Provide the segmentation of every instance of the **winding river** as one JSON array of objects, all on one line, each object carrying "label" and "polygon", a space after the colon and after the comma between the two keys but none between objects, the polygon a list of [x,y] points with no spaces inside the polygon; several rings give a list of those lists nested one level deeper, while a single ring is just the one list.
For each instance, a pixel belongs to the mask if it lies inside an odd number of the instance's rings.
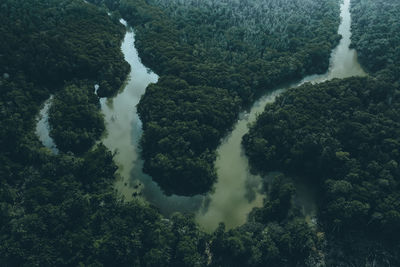
[{"label": "winding river", "polygon": [[[142,124],[136,111],[136,106],[139,102],[141,96],[149,84],[157,82],[158,76],[144,66],[141,62],[134,44],[135,39],[135,35],[131,28],[127,27],[127,32],[124,38],[121,48],[126,60],[131,65],[131,72],[123,91],[113,98],[107,99],[101,99],[101,108],[105,118],[107,132],[106,136],[102,141],[110,150],[117,152],[115,160],[119,167],[118,172],[119,178],[116,183],[115,188],[124,196],[125,200],[139,199],[145,199],[154,205],[158,207],[163,214],[168,215],[176,211],[189,212],[196,210],[201,206],[202,200],[202,196],[190,197],[185,197],[173,195],[169,196],[164,195],[158,185],[153,181],[151,177],[142,172],[143,161],[140,157],[139,142],[142,132]],[[121,23],[127,26],[126,20],[120,19]]]},{"label": "winding river", "polygon": [[[329,70],[324,74],[307,76],[299,82],[285,88],[280,88],[268,93],[255,102],[248,113],[241,114],[241,118],[236,124],[232,133],[225,138],[218,150],[218,157],[216,164],[218,175],[218,180],[215,186],[215,190],[208,198],[206,203],[207,208],[202,210],[197,213],[196,218],[197,222],[207,231],[211,231],[215,229],[221,221],[225,223],[227,229],[243,224],[246,220],[248,214],[254,207],[258,207],[262,205],[263,197],[261,190],[261,177],[251,175],[249,171],[248,160],[244,153],[241,143],[242,138],[248,131],[248,124],[256,120],[257,115],[263,111],[266,104],[274,102],[275,98],[290,87],[296,87],[306,82],[316,83],[326,81],[335,78],[344,78],[352,76],[364,76],[365,74],[358,62],[356,53],[353,49],[349,49],[351,32],[350,0],[344,0],[341,6],[341,21],[338,32],[342,37],[341,41],[331,54]],[[307,214],[313,213],[315,209],[315,204],[313,196],[313,191],[302,185],[296,185],[298,194],[297,199],[303,207]]]},{"label": "winding river", "polygon": [[[343,36],[337,47],[332,51],[329,70],[324,75],[311,75],[292,85],[284,88],[279,88],[268,93],[255,102],[250,111],[241,113],[233,131],[225,137],[217,151],[218,157],[215,164],[217,169],[218,179],[214,191],[205,196],[185,197],[173,195],[165,196],[156,183],[147,175],[142,172],[143,162],[139,155],[139,140],[142,133],[142,125],[136,111],[136,106],[148,85],[157,82],[158,76],[142,64],[134,45],[135,33],[128,27],[121,48],[126,60],[131,66],[131,72],[125,87],[117,96],[107,99],[100,99],[102,112],[106,123],[106,133],[102,141],[110,150],[116,152],[115,160],[118,166],[118,179],[115,185],[116,190],[128,201],[134,199],[145,200],[158,207],[164,215],[169,215],[175,211],[186,212],[196,212],[195,219],[205,231],[211,232],[223,221],[228,229],[245,223],[248,213],[254,208],[262,205],[263,198],[261,177],[250,174],[247,159],[241,146],[242,136],[248,132],[248,124],[256,120],[257,114],[262,112],[266,104],[274,102],[275,98],[290,87],[296,87],[306,82],[317,83],[331,79],[366,75],[357,61],[356,51],[349,49],[351,33],[350,29],[351,21],[349,8],[351,0],[344,0],[341,6],[341,23],[337,32]],[[48,134],[47,115],[50,99],[41,111],[41,118],[38,123],[36,132],[44,145],[54,150],[55,146]],[[315,209],[312,191],[301,185],[297,185],[298,189],[298,201],[304,208],[306,213],[310,213]],[[125,20],[120,21],[127,27]]]}]

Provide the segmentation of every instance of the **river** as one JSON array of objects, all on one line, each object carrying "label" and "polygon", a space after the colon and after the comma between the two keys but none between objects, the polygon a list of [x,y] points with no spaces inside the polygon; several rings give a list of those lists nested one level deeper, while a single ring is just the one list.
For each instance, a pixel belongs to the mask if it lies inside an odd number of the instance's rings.
[{"label": "river", "polygon": [[[196,210],[201,206],[202,200],[202,196],[190,197],[185,197],[173,195],[169,196],[164,195],[158,185],[153,181],[151,177],[142,172],[143,161],[140,157],[139,142],[142,132],[142,124],[139,118],[136,110],[136,106],[139,102],[141,96],[149,84],[157,82],[158,76],[143,65],[140,60],[138,53],[134,45],[135,35],[131,28],[127,27],[127,32],[122,43],[121,48],[126,60],[131,65],[131,72],[124,88],[115,98],[101,99],[101,108],[105,118],[107,132],[105,138],[101,141],[112,151],[117,151],[115,161],[119,167],[118,172],[118,179],[116,183],[115,188],[124,196],[125,200],[139,199],[145,199],[149,202],[158,207],[163,214],[168,215],[176,211],[189,212]],[[127,26],[126,22],[121,19],[121,23]]]},{"label": "river", "polygon": [[[140,157],[139,142],[142,132],[142,124],[137,114],[136,107],[147,86],[151,83],[157,82],[158,76],[142,64],[137,51],[134,45],[135,35],[132,29],[127,26],[127,22],[121,18],[120,22],[128,28],[121,46],[125,59],[131,65],[131,70],[124,87],[114,98],[100,98],[101,112],[103,113],[106,127],[106,132],[101,140],[112,152],[116,152],[115,161],[118,167],[117,176],[117,180],[115,184],[115,188],[122,197],[127,201],[134,199],[143,200],[147,201],[159,208],[162,213],[167,216],[177,211],[184,212],[190,212],[197,211],[201,206],[203,202],[203,196],[187,197],[174,195],[170,196],[166,196],[152,178],[142,172],[143,161]],[[52,95],[44,104],[37,118],[36,130],[36,134],[44,146],[50,149],[54,153],[58,153],[55,143],[49,134],[48,113],[53,97]],[[98,85],[94,85],[94,92],[97,93]]]},{"label": "river", "polygon": [[[218,157],[216,163],[218,178],[214,191],[205,202],[207,209],[203,209],[198,212],[196,216],[196,220],[205,230],[210,232],[216,228],[221,221],[225,223],[227,229],[232,228],[245,223],[248,214],[253,208],[262,206],[263,202],[263,193],[261,189],[262,180],[260,176],[251,175],[249,171],[248,160],[244,153],[241,143],[242,138],[248,131],[248,124],[256,120],[257,115],[263,111],[266,104],[274,102],[275,98],[290,87],[296,87],[306,82],[316,83],[326,81],[335,78],[344,78],[354,76],[364,76],[365,73],[357,61],[357,55],[355,50],[349,49],[351,32],[350,0],[344,0],[341,6],[341,22],[337,32],[342,36],[341,41],[331,54],[329,70],[324,74],[307,76],[299,82],[285,88],[280,88],[268,93],[255,102],[248,113],[242,113],[239,120],[235,126],[233,132],[228,135],[218,149]],[[297,184],[297,200],[308,215],[315,212],[315,192],[303,185]]]},{"label": "river", "polygon": [[[142,124],[137,114],[136,107],[147,86],[158,81],[158,76],[144,66],[141,62],[134,44],[135,36],[134,32],[128,27],[121,48],[126,60],[131,65],[131,72],[124,88],[117,96],[107,99],[100,99],[101,109],[105,119],[106,127],[106,133],[102,141],[110,150],[116,152],[115,162],[118,166],[118,178],[114,188],[128,201],[134,198],[149,202],[158,207],[163,214],[167,216],[176,211],[185,212],[195,212],[195,219],[204,230],[210,232],[214,230],[223,221],[228,229],[238,226],[245,223],[248,213],[254,208],[262,205],[264,195],[261,189],[262,185],[262,177],[250,174],[247,157],[245,157],[241,142],[243,135],[247,133],[249,123],[255,121],[258,114],[262,112],[266,104],[274,102],[275,98],[290,87],[296,87],[306,82],[317,83],[336,78],[342,78],[365,75],[357,60],[356,51],[349,49],[351,32],[350,30],[351,20],[349,8],[351,0],[344,0],[341,6],[341,21],[338,31],[342,36],[341,41],[331,54],[329,70],[324,74],[308,76],[293,85],[271,91],[256,101],[249,111],[241,113],[238,121],[229,135],[225,137],[217,151],[218,155],[215,165],[217,169],[218,179],[212,192],[205,196],[184,197],[175,195],[165,196],[153,179],[142,172],[143,161],[140,157],[139,142],[142,131]],[[36,132],[45,146],[54,149],[54,143],[48,135],[47,115],[50,99],[41,111],[41,118],[38,123]],[[313,192],[304,185],[296,185],[298,190],[297,200],[304,208],[306,213],[312,213],[315,207]],[[120,21],[127,27],[125,20]]]}]

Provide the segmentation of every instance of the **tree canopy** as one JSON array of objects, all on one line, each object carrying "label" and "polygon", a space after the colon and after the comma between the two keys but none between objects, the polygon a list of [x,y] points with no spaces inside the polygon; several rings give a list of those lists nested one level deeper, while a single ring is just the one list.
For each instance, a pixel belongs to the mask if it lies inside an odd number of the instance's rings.
[{"label": "tree canopy", "polygon": [[[0,2],[0,31],[2,35],[0,43],[0,251],[0,266],[142,266],[193,266],[191,259],[200,267],[206,258],[203,247],[205,234],[199,231],[191,218],[179,214],[168,219],[163,218],[157,210],[146,203],[135,201],[128,203],[122,201],[114,191],[116,166],[111,152],[100,143],[92,147],[104,128],[104,122],[98,107],[98,98],[94,93],[93,82],[105,82],[110,85],[101,93],[107,95],[118,91],[130,67],[123,59],[120,46],[125,31],[116,18],[110,18],[105,11],[81,1],[45,0],[16,1]],[[54,94],[54,104],[49,112],[53,136],[62,151],[56,155],[42,145],[34,134],[35,120],[43,101],[49,98],[50,94]]]},{"label": "tree canopy", "polygon": [[[400,229],[400,201],[399,180],[400,170],[398,164],[400,157],[398,149],[400,129],[400,90],[391,84],[371,78],[350,78],[342,80],[335,80],[316,85],[306,84],[296,89],[292,89],[278,97],[274,103],[266,106],[265,110],[251,127],[249,133],[244,136],[243,142],[253,170],[257,172],[281,171],[317,185],[320,197],[318,217],[324,230],[333,237],[340,240],[346,236],[350,238],[347,242],[368,244],[359,256],[365,255],[367,249],[376,249],[376,242],[381,242],[393,253],[399,246],[397,233]],[[399,259],[396,252],[390,256]],[[361,260],[355,256],[354,262]],[[341,251],[344,246],[335,249]],[[347,250],[348,255],[353,250]]]},{"label": "tree canopy", "polygon": [[[339,23],[339,3],[334,0],[313,1],[305,0],[271,1],[201,1],[184,1],[132,0],[110,1],[91,0],[97,4],[104,5],[118,13],[134,27],[136,35],[135,45],[144,64],[160,76],[160,82],[147,91],[139,104],[139,113],[143,123],[144,132],[142,146],[145,169],[160,185],[165,192],[185,195],[204,194],[210,190],[215,180],[215,150],[220,140],[225,136],[236,120],[240,109],[254,100],[257,94],[290,80],[298,79],[309,73],[322,73],[328,68],[330,52],[341,37],[336,34]],[[175,88],[165,83],[165,79],[185,82],[186,86]],[[154,135],[154,127],[163,126],[163,134]],[[170,151],[161,153],[155,149],[159,144]],[[204,99],[208,103],[206,109],[199,107],[200,101],[204,103]],[[184,97],[185,93],[190,96],[196,87],[196,97]],[[190,111],[190,115],[182,115],[183,111]]]},{"label": "tree canopy", "polygon": [[396,82],[400,78],[400,74],[398,62],[400,61],[400,41],[398,33],[400,30],[400,20],[398,15],[400,11],[400,2],[393,0],[380,0],[376,1],[368,0],[352,0],[351,5],[351,10],[353,23],[352,26],[352,46],[357,49],[360,62],[369,71],[374,73],[384,70],[392,72]]},{"label": "tree canopy", "polygon": [[[222,223],[214,233],[205,234],[195,222],[192,215],[175,214],[166,218],[145,201],[123,202],[114,191],[117,167],[112,154],[99,140],[105,126],[92,85],[100,83],[99,96],[112,96],[122,85],[129,71],[120,49],[125,30],[119,22],[120,15],[135,27],[138,49],[143,62],[160,75],[159,83],[149,86],[138,107],[144,130],[141,144],[145,170],[170,194],[192,195],[207,192],[215,181],[215,149],[234,123],[240,109],[255,99],[256,95],[281,83],[327,69],[330,50],[338,42],[339,2],[332,0],[314,1],[306,0],[264,1],[92,0],[97,6],[78,0],[3,0],[0,4],[0,243],[0,266],[311,266],[362,266],[368,263],[396,266],[400,265],[400,183],[399,154],[400,102],[398,56],[398,3],[394,1],[352,0],[353,44],[371,77],[336,80],[317,85],[306,84],[283,94],[260,115],[243,141],[253,172],[265,173],[278,170],[285,174],[264,182],[265,199],[261,208],[254,209],[243,226],[227,231]],[[51,133],[61,151],[55,155],[41,144],[34,132],[36,116],[42,104],[51,95],[55,95],[50,112]],[[294,200],[298,193],[293,183],[301,181],[315,184],[318,189],[318,210],[317,225],[307,219]]]}]

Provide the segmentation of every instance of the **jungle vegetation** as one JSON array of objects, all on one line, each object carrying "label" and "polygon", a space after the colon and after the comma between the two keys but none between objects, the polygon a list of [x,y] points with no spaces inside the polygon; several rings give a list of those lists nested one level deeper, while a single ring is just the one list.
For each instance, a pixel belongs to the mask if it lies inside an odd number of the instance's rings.
[{"label": "jungle vegetation", "polygon": [[[276,169],[284,173],[265,185],[266,197],[261,208],[254,209],[245,225],[226,232],[223,224],[212,234],[202,232],[191,215],[175,214],[168,218],[162,217],[155,207],[141,201],[123,202],[113,189],[117,171],[112,152],[97,141],[105,128],[93,84],[100,84],[99,96],[112,96],[121,88],[130,67],[123,59],[120,46],[125,30],[118,20],[122,16],[135,28],[139,53],[144,63],[160,75],[159,82],[150,86],[138,107],[144,126],[144,134],[141,142],[146,171],[155,177],[166,192],[190,195],[207,192],[215,180],[215,150],[220,140],[231,128],[240,109],[253,101],[258,94],[286,81],[300,78],[309,73],[326,71],[330,51],[339,39],[336,33],[339,20],[338,0],[317,1],[303,0],[271,1],[220,1],[92,0],[98,7],[79,0],[3,0],[0,4],[0,198],[0,266],[313,266],[362,265],[366,262],[399,265],[400,202],[399,189],[399,106],[398,43],[395,29],[398,25],[396,1],[353,1],[353,44],[359,51],[360,60],[372,77],[337,80],[314,86],[308,84],[284,94],[261,115],[243,141],[254,172],[264,173]],[[318,221],[315,225],[307,219],[293,200],[296,194],[295,180],[314,183],[320,188]],[[62,152],[55,154],[41,144],[34,132],[36,115],[44,101],[54,94],[54,104],[50,112],[51,134]],[[374,24],[368,23],[372,17],[379,17]],[[376,48],[368,50],[371,42]]]},{"label": "jungle vegetation", "polygon": [[[0,265],[9,267],[22,266],[183,266],[204,266],[204,233],[198,231],[191,218],[178,214],[168,219],[162,218],[157,209],[146,204],[135,201],[128,203],[122,201],[114,191],[116,166],[113,161],[113,154],[101,143],[89,149],[92,140],[96,138],[104,125],[98,109],[98,100],[93,89],[94,82],[106,82],[111,86],[103,94],[117,92],[129,69],[120,50],[124,29],[117,20],[110,19],[106,12],[81,1],[69,0],[45,0],[1,1],[0,17],[2,37],[0,43],[0,124]],[[51,123],[58,126],[53,129],[53,136],[62,150],[56,155],[42,145],[34,133],[36,115],[44,101],[51,95],[55,93],[54,106],[51,112]],[[78,134],[76,138],[64,138],[63,134],[70,131]],[[84,139],[78,148],[76,143],[88,132],[90,140]],[[86,120],[84,129],[80,127],[82,118]]]},{"label": "jungle vegetation", "polygon": [[[267,106],[243,140],[253,171],[264,173],[272,171],[281,171],[304,183],[317,185],[319,198],[318,203],[318,219],[321,227],[333,240],[330,244],[336,264],[341,260],[361,264],[370,250],[381,249],[379,246],[390,248],[391,253],[385,256],[393,263],[398,261],[399,244],[397,235],[400,225],[399,157],[400,91],[391,84],[370,78],[351,78],[342,80],[335,80],[316,85],[307,84],[283,94],[272,104]],[[335,240],[346,240],[347,246],[336,247]],[[351,260],[340,254],[343,249],[348,258],[352,255]],[[381,251],[376,252],[377,258],[382,257]]]},{"label": "jungle vegetation", "polygon": [[[239,110],[254,100],[257,94],[288,81],[299,79],[308,73],[324,73],[328,67],[330,52],[341,37],[336,34],[339,23],[339,2],[334,0],[313,1],[307,0],[272,1],[203,1],[161,1],[127,0],[115,1],[92,0],[91,2],[106,6],[124,18],[134,27],[136,34],[136,45],[143,63],[161,77],[161,82],[145,93],[138,106],[139,114],[143,124],[142,155],[145,161],[144,169],[162,188],[168,194],[194,195],[208,193],[216,179],[214,164],[216,157],[215,151],[220,141],[228,132],[236,121]],[[163,85],[164,76],[168,76],[169,81],[183,81],[187,86],[174,85],[174,91]],[[187,115],[177,116],[184,109],[193,111],[197,116]],[[201,108],[198,99],[202,102],[207,98],[207,109]],[[192,95],[182,101],[183,94]],[[196,98],[191,93],[196,87]],[[156,149],[162,145],[162,151]],[[159,129],[155,135],[154,128]],[[211,96],[212,91],[218,92]],[[160,107],[166,107],[161,112]]]},{"label": "jungle vegetation", "polygon": [[[12,1],[2,2],[0,31],[7,37],[1,39],[0,114],[0,266],[20,266],[203,266],[207,265],[220,266],[226,259],[226,253],[235,253],[239,256],[246,252],[248,241],[246,228],[222,235],[221,227],[217,234],[207,234],[201,231],[190,215],[175,214],[167,218],[162,217],[155,207],[137,200],[124,202],[113,189],[117,168],[113,159],[114,154],[101,143],[93,144],[105,127],[99,111],[98,99],[93,90],[93,83],[106,83],[111,86],[103,94],[116,92],[121,84],[114,78],[124,81],[128,69],[119,49],[123,35],[123,31],[117,17],[109,17],[105,11],[77,0],[44,0]],[[309,240],[307,248],[289,250],[296,241],[297,237],[281,239],[278,235],[261,237],[251,246],[255,249],[264,242],[275,254],[269,256],[256,253],[244,261],[255,266],[268,262],[280,262],[280,255],[291,262],[301,262],[312,255],[317,243],[312,229],[290,216],[291,225],[287,227],[284,219],[286,211],[282,210],[282,217],[272,227],[288,234],[296,227],[303,229],[299,240]],[[187,103],[194,99],[199,110],[204,113],[213,97],[226,104],[231,102],[225,90],[204,86],[193,86],[175,77],[163,77],[160,81],[161,86],[171,91],[180,89],[192,92],[185,95]],[[57,155],[41,144],[34,132],[36,117],[43,103],[53,93],[54,98],[50,113],[51,134],[61,150]],[[254,216],[257,225],[251,235],[257,235],[267,222]],[[109,42],[91,60],[85,57],[105,41]],[[236,103],[221,110],[219,115],[235,113]],[[107,77],[94,71],[99,66],[116,74]],[[212,128],[203,128],[206,135],[216,134]],[[286,199],[291,192],[283,189],[282,197]],[[87,63],[84,68],[77,63],[78,58]],[[180,112],[190,108],[183,103]],[[157,85],[148,91],[157,93]],[[38,48],[44,49],[43,54],[39,54]],[[275,191],[281,191],[279,182]],[[76,27],[82,24],[88,27]],[[99,36],[92,39],[87,36]],[[106,60],[111,55],[113,60]],[[211,240],[216,240],[211,247]],[[189,113],[184,116],[195,116]],[[194,144],[193,151],[198,149]]]},{"label": "jungle vegetation", "polygon": [[100,109],[98,96],[93,93],[93,87],[81,82],[80,85],[76,84],[66,85],[61,91],[57,93],[52,101],[49,113],[49,123],[51,127],[50,135],[57,145],[58,149],[65,151],[70,151],[76,153],[82,153],[91,148],[104,132],[105,128],[103,117],[99,110]]},{"label": "jungle vegetation", "polygon": [[390,74],[393,81],[398,81],[400,74],[399,68],[400,52],[400,38],[398,33],[400,30],[400,19],[397,14],[400,12],[400,2],[392,0],[385,1],[352,0],[351,4],[352,20],[352,46],[357,49],[359,60],[366,69],[372,73],[381,73],[386,76]]},{"label": "jungle vegetation", "polygon": [[369,73],[369,78],[351,78],[343,80],[337,80],[317,85],[307,84],[299,88],[290,90],[279,97],[274,104],[268,105],[251,128],[249,134],[244,137],[243,144],[254,172],[265,173],[278,170],[302,182],[316,185],[318,189],[318,217],[320,228],[327,234],[327,263],[331,266],[365,265],[373,262],[382,266],[399,265],[400,260],[399,249],[400,206],[399,161],[400,75],[398,62],[400,49],[397,30],[400,25],[397,14],[400,7],[398,1],[366,1],[352,0],[352,47],[357,49],[360,62]]}]

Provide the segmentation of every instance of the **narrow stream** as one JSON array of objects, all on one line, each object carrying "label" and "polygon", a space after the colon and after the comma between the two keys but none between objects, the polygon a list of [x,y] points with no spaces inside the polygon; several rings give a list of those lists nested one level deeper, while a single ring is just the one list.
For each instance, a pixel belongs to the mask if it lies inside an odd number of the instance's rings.
[{"label": "narrow stream", "polygon": [[38,121],[36,125],[36,134],[43,145],[51,150],[54,154],[58,154],[58,150],[53,140],[50,136],[49,131],[50,131],[48,119],[48,112],[53,98],[52,94],[45,102],[43,107],[40,111],[39,115],[37,119]]}]

